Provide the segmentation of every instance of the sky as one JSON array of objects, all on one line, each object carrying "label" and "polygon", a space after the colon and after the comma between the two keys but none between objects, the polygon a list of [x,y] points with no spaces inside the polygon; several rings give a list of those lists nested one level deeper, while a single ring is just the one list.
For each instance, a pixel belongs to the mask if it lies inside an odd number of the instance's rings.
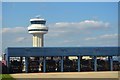
[{"label": "sky", "polygon": [[29,20],[34,17],[38,15],[47,20],[47,21],[46,25],[49,29],[48,33],[44,35],[44,46],[47,47],[87,47],[106,46],[118,46],[118,3],[116,2],[3,2],[2,5],[2,49],[3,53],[4,51],[7,47],[32,47],[32,35],[28,33],[27,28],[30,24]]},{"label": "sky", "polygon": [[2,0],[0,1],[7,2],[29,2],[27,1],[32,2],[118,2],[120,0]]}]

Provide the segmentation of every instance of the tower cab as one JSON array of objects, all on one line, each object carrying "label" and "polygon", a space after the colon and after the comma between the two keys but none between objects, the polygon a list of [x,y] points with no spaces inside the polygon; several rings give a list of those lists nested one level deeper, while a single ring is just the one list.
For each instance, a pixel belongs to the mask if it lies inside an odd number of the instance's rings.
[{"label": "tower cab", "polygon": [[46,20],[42,18],[38,17],[30,19],[30,23],[31,23],[28,27],[28,32],[35,35],[36,34],[46,34],[48,31],[48,27],[44,24],[46,24]]},{"label": "tower cab", "polygon": [[38,18],[33,18],[35,19],[30,19],[30,23],[33,24],[40,24],[45,25],[46,24],[46,20]]}]

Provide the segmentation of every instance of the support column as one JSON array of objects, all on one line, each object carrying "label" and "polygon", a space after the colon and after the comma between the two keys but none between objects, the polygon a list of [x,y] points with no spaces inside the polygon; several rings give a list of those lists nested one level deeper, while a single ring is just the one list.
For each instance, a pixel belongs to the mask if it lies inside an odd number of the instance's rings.
[{"label": "support column", "polygon": [[44,45],[43,38],[44,37],[43,34],[34,34],[33,37],[33,47],[43,47],[44,46],[43,43]]},{"label": "support column", "polygon": [[28,62],[29,58],[27,57],[25,57],[25,72],[28,73]]},{"label": "support column", "polygon": [[62,55],[61,60],[61,72],[63,72],[63,67],[64,63],[63,65],[63,59],[64,57]]},{"label": "support column", "polygon": [[113,60],[112,56],[109,56],[110,66],[110,70],[113,71]]},{"label": "support column", "polygon": [[94,71],[97,71],[97,56],[94,56]]},{"label": "support column", "polygon": [[33,33],[33,48],[35,45],[35,35]]},{"label": "support column", "polygon": [[44,55],[43,60],[43,71],[45,74],[46,70],[46,57]]},{"label": "support column", "polygon": [[7,72],[10,73],[10,57],[6,57],[7,59]]},{"label": "support column", "polygon": [[[21,67],[23,67],[23,58],[21,56],[20,59]],[[23,70],[22,68],[21,73]]]},{"label": "support column", "polygon": [[33,47],[37,47],[37,43],[36,40],[37,36],[35,34],[34,37],[33,43],[34,43]]},{"label": "support column", "polygon": [[78,72],[80,72],[80,66],[81,68],[80,64],[81,56],[78,56]]}]

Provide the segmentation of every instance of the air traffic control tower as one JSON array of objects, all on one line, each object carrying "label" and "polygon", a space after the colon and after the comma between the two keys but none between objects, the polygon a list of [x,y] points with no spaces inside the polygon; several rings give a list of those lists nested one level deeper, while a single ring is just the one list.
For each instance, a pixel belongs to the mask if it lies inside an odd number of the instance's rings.
[{"label": "air traffic control tower", "polygon": [[45,26],[46,22],[46,20],[39,17],[35,17],[37,18],[30,19],[30,21],[31,25],[27,27],[29,28],[28,29],[29,33],[33,35],[33,47],[43,47],[44,45],[44,33],[45,35],[48,31],[48,27]]}]

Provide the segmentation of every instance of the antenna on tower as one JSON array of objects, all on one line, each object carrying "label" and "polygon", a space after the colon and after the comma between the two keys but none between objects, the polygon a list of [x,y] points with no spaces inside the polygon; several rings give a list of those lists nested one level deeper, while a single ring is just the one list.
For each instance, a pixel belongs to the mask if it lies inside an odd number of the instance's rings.
[{"label": "antenna on tower", "polygon": [[41,16],[42,15],[37,15],[36,18],[40,18]]}]

